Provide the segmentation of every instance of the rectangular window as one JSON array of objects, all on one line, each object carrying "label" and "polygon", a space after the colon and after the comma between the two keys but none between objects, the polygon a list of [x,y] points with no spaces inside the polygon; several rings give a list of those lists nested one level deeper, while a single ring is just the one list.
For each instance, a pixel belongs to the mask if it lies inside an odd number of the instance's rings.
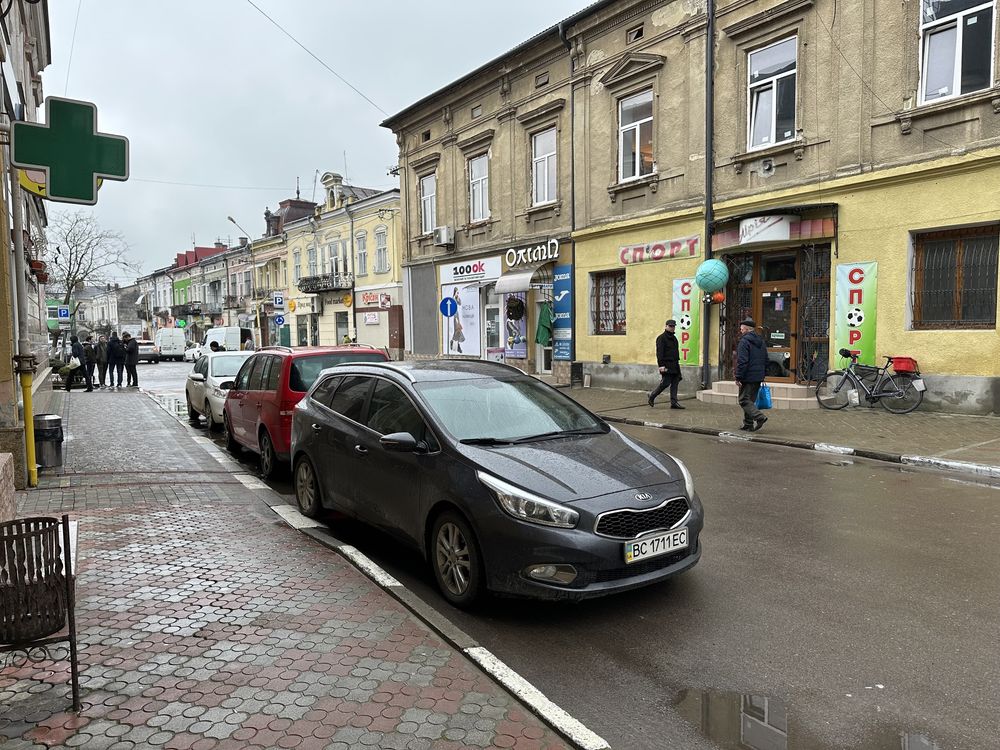
[{"label": "rectangular window", "polygon": [[629,44],[633,43],[643,38],[643,25],[641,24],[626,31],[626,43]]},{"label": "rectangular window", "polygon": [[539,88],[549,84],[549,75],[548,71],[547,71],[536,75],[535,80],[535,88]]},{"label": "rectangular window", "polygon": [[297,284],[301,277],[301,252],[296,250],[293,254],[293,282]]},{"label": "rectangular window", "polygon": [[766,147],[793,139],[795,135],[796,77],[797,67],[797,37],[791,37],[749,54],[748,70],[748,99],[749,109],[748,132],[748,147],[752,149]]},{"label": "rectangular window", "polygon": [[420,207],[421,209],[421,230],[423,234],[431,234],[436,226],[436,172],[422,177],[419,181]]},{"label": "rectangular window", "polygon": [[244,272],[244,277],[243,281],[244,287],[244,295],[247,296],[251,295],[254,291],[253,286],[252,272],[248,270]]},{"label": "rectangular window", "polygon": [[619,181],[625,181],[652,174],[654,170],[653,147],[653,92],[648,90],[619,101]]},{"label": "rectangular window", "polygon": [[386,273],[390,270],[388,258],[387,233],[384,229],[380,229],[375,232],[376,245],[375,268],[376,273]]},{"label": "rectangular window", "polygon": [[314,276],[318,274],[317,255],[316,247],[308,247],[307,252],[308,276]]},{"label": "rectangular window", "polygon": [[921,100],[925,103],[961,95],[989,88],[992,80],[993,53],[993,28],[994,0],[922,0],[921,31],[922,68],[921,73]]},{"label": "rectangular window", "polygon": [[355,239],[357,251],[357,276],[367,276],[367,237],[366,232],[361,232],[356,235]]},{"label": "rectangular window", "polygon": [[920,329],[960,328],[995,328],[998,266],[998,252],[1000,248],[1000,224],[986,227],[918,234],[915,238],[913,280],[913,327]]},{"label": "rectangular window", "polygon": [[556,129],[553,128],[537,134],[532,137],[532,164],[533,186],[532,201],[533,205],[539,205],[555,201],[557,197]]},{"label": "rectangular window", "polygon": [[47,307],[47,319],[58,319],[58,307]]},{"label": "rectangular window", "polygon": [[470,211],[470,222],[474,223],[488,219],[490,215],[489,208],[489,174],[488,155],[483,155],[470,159],[468,163],[469,179]]},{"label": "rectangular window", "polygon": [[626,273],[623,269],[611,272],[595,273],[591,275],[591,310],[593,333],[600,335],[626,334]]},{"label": "rectangular window", "polygon": [[474,119],[480,117],[482,114],[482,105],[474,105],[471,110],[471,117]]}]

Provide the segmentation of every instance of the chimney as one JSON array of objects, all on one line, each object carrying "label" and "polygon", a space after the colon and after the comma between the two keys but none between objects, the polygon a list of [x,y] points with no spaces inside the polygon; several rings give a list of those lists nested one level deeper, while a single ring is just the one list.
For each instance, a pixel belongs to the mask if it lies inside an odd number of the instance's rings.
[{"label": "chimney", "polygon": [[226,244],[220,241],[216,241],[213,246],[217,249],[226,249]]}]

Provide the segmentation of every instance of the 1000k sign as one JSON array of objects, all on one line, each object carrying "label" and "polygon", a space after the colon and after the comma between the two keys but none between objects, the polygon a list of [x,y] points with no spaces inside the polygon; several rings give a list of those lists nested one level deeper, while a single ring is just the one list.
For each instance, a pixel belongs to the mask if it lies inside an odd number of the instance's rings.
[{"label": "1000k sign", "polygon": [[625,563],[632,563],[637,561],[671,553],[688,547],[688,528],[681,528],[628,542],[624,546]]}]

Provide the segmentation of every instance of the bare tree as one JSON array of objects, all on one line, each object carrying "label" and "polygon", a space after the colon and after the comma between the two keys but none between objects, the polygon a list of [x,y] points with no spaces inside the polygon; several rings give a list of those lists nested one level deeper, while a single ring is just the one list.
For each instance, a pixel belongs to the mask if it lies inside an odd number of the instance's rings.
[{"label": "bare tree", "polygon": [[62,304],[69,305],[74,291],[84,287],[111,284],[116,277],[120,278],[123,272],[140,273],[140,265],[131,259],[128,244],[120,233],[103,229],[93,215],[82,211],[54,214],[48,224],[46,253],[50,278],[47,288],[62,296]]}]

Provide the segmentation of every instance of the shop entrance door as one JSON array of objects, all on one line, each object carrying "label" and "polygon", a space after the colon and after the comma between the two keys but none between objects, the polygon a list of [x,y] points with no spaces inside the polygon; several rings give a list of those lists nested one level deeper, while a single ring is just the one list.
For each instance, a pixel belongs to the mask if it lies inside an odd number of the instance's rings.
[{"label": "shop entrance door", "polygon": [[796,282],[777,282],[768,284],[762,283],[758,293],[756,317],[761,334],[768,349],[768,361],[766,373],[769,380],[794,382],[794,374],[791,370],[792,364],[797,361],[796,343],[797,333],[797,300],[795,296]]},{"label": "shop entrance door", "polygon": [[504,349],[501,339],[501,330],[500,326],[501,320],[499,304],[488,304],[484,306],[485,318],[485,323],[483,331],[483,348],[484,358],[493,361],[503,361]]}]

